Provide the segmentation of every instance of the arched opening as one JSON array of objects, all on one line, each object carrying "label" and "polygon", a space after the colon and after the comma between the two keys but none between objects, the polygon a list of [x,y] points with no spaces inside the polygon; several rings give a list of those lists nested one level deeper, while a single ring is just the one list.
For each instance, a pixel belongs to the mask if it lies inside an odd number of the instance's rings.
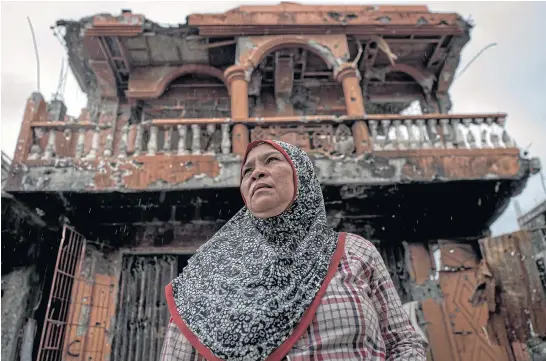
[{"label": "arched opening", "polygon": [[142,100],[142,109],[147,119],[162,119],[195,118],[230,117],[230,99],[228,90],[224,82],[216,77],[208,74],[196,73],[185,73],[175,78],[167,84],[161,95],[155,99],[150,99]]},{"label": "arched opening", "polygon": [[297,44],[273,47],[271,51],[259,57],[260,61],[255,67],[249,83],[249,104],[250,116],[266,117],[279,116],[328,114],[335,115],[341,115],[346,114],[346,110],[343,90],[341,84],[333,78],[333,64],[328,58],[314,50]]},{"label": "arched opening", "polygon": [[[231,114],[231,99],[227,88],[223,80],[211,75],[199,73],[186,73],[170,81],[159,98],[140,100],[140,104],[144,119],[166,119],[209,118],[229,118]],[[194,129],[189,127],[182,135],[176,126],[170,127],[158,127],[157,142],[157,150],[162,151],[168,150],[174,151],[179,143],[180,135],[185,137],[186,150],[189,150]],[[211,132],[210,128],[201,127],[201,150],[205,151],[209,145],[210,141],[217,139],[220,133],[219,127],[214,127]],[[148,142],[151,136],[151,128],[146,128],[143,133],[142,151],[148,151]],[[168,139],[171,143],[166,143]]]},{"label": "arched opening", "polygon": [[[368,114],[414,114],[416,110],[415,104],[423,98],[423,87],[420,82],[420,78],[411,72],[404,71],[407,69],[399,69],[396,67],[387,67],[382,72],[378,72],[378,76],[368,79],[365,87],[368,99],[366,110]],[[403,93],[405,96],[398,96]]]}]

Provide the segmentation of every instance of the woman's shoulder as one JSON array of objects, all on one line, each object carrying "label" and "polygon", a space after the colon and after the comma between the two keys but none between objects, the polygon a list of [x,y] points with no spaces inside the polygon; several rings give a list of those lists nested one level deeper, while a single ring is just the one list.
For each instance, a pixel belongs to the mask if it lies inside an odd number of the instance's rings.
[{"label": "woman's shoulder", "polygon": [[359,257],[367,261],[372,261],[376,259],[380,255],[377,249],[373,243],[365,238],[361,236],[357,235],[353,233],[346,233],[345,240],[345,249],[346,253],[350,256],[354,256]]}]

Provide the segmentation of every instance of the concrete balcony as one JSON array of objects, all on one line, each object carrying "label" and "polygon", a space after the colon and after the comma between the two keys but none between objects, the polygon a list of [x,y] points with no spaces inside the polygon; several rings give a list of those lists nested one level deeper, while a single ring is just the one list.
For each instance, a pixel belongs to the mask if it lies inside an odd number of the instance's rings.
[{"label": "concrete balcony", "polygon": [[19,163],[14,165],[8,187],[11,191],[70,191],[75,192],[148,190],[159,189],[225,188],[238,186],[241,156],[249,141],[260,139],[280,139],[304,148],[314,160],[320,180],[326,185],[377,184],[390,184],[415,181],[424,182],[488,179],[517,179],[527,172],[525,160],[520,157],[520,151],[505,129],[505,114],[459,115],[432,115],[419,116],[383,115],[361,117],[312,116],[302,117],[250,118],[244,122],[233,123],[229,118],[193,119],[154,119],[131,125],[126,124],[116,129],[109,123],[101,124],[69,118],[65,121],[39,121],[31,123],[32,135],[26,149],[27,156]]},{"label": "concrete balcony", "polygon": [[474,237],[482,234],[507,206],[511,197],[522,191],[529,176],[540,169],[538,162],[521,154],[514,141],[506,131],[504,114],[478,114],[462,115],[432,114],[417,116],[387,115],[353,116],[333,116],[329,115],[251,118],[239,123],[228,118],[192,119],[143,119],[138,122],[128,116],[101,115],[94,120],[85,112],[77,119],[64,116],[62,121],[48,120],[42,108],[42,116],[25,116],[16,151],[6,184],[6,190],[41,214],[48,223],[56,223],[60,213],[90,237],[130,239],[139,228],[154,225],[168,228],[174,225],[195,222],[219,226],[243,205],[238,191],[241,156],[249,142],[256,139],[279,139],[298,145],[311,156],[322,184],[329,220],[334,227],[384,240],[444,237]]}]

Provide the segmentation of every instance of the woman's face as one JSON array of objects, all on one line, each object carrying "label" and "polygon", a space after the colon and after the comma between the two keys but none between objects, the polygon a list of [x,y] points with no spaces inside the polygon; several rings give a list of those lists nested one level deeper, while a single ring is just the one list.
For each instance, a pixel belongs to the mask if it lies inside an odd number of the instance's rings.
[{"label": "woman's face", "polygon": [[260,144],[252,149],[248,154],[242,169],[242,180],[240,188],[246,204],[249,210],[258,218],[268,218],[276,216],[282,213],[292,201],[294,194],[294,172],[292,167],[283,154],[268,144]]}]

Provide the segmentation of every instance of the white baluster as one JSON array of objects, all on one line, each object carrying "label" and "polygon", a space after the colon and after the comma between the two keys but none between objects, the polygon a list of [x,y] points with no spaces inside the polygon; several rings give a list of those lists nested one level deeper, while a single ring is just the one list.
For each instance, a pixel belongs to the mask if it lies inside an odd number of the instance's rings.
[{"label": "white baluster", "polygon": [[483,121],[480,125],[480,130],[482,137],[484,143],[487,148],[495,148],[495,147],[492,140],[492,129],[491,125],[492,123],[491,118],[486,118],[484,124]]},{"label": "white baluster", "polygon": [[191,124],[192,134],[192,154],[196,155],[201,154],[201,130],[199,125],[197,124],[193,124],[192,126]]},{"label": "white baluster", "polygon": [[113,141],[113,136],[110,132],[110,134],[108,134],[106,138],[106,142],[104,152],[103,151],[104,156],[109,157],[112,155]]},{"label": "white baluster", "polygon": [[138,123],[140,124],[137,124],[137,129],[135,139],[135,148],[134,153],[135,157],[140,155],[142,151],[143,141],[143,135],[144,131],[142,123]]},{"label": "white baluster", "polygon": [[205,150],[207,154],[211,154],[211,155],[215,154],[215,150],[216,151],[213,137],[216,129],[216,125],[214,124],[207,124],[206,129],[209,141],[209,145],[207,149]]},{"label": "white baluster", "polygon": [[396,137],[396,143],[397,149],[404,150],[409,148],[409,132],[405,125],[403,125],[401,120],[394,120],[394,125]]},{"label": "white baluster", "polygon": [[152,125],[150,128],[150,137],[148,142],[147,149],[148,150],[147,155],[151,156],[155,155],[158,149],[158,134],[159,130],[157,126]]},{"label": "white baluster", "polygon": [[444,140],[444,145],[446,149],[450,149],[454,148],[453,139],[454,141],[454,132],[450,124],[450,119],[447,119],[443,118],[445,119],[440,119],[441,129],[442,127],[442,133]]},{"label": "white baluster", "polygon": [[56,153],[56,130],[52,127],[49,131],[49,133],[48,142],[42,159],[47,160],[48,160],[54,157]]},{"label": "white baluster", "polygon": [[484,119],[476,118],[473,123],[471,123],[470,127],[472,135],[474,139],[475,144],[474,142],[475,147],[479,149],[483,148],[483,142],[481,130],[480,126]]},{"label": "white baluster", "polygon": [[451,124],[453,132],[454,137],[453,141],[456,148],[465,148],[465,138],[461,128],[462,127],[460,119],[451,119]]},{"label": "white baluster", "polygon": [[100,127],[97,126],[94,131],[92,139],[92,143],[90,151],[86,158],[91,159],[93,159],[97,157],[98,152],[100,144]]},{"label": "white baluster", "polygon": [[473,135],[471,131],[472,119],[468,118],[465,118],[462,120],[463,124],[458,128],[460,129],[462,134],[463,134],[465,147],[466,149],[470,149],[475,147],[475,140]]},{"label": "white baluster", "polygon": [[76,152],[75,157],[78,158],[82,158],[84,153],[85,140],[86,130],[85,128],[82,128],[78,129],[78,135],[76,147]]},{"label": "white baluster", "polygon": [[225,154],[229,154],[231,151],[231,138],[229,130],[230,130],[230,125],[228,124],[221,124],[222,137],[221,144],[222,153]]},{"label": "white baluster", "polygon": [[426,124],[424,119],[418,119],[417,121],[417,125],[419,133],[419,142],[422,149],[428,149],[432,147]]},{"label": "white baluster", "polygon": [[438,134],[437,123],[437,119],[429,119],[427,123],[428,123],[428,131],[430,135],[429,135],[433,148],[443,148],[443,144],[440,135]]},{"label": "white baluster", "polygon": [[419,130],[416,124],[414,123],[412,119],[405,119],[404,122],[406,128],[408,132],[408,138],[409,148],[412,149],[417,149],[419,146]]},{"label": "white baluster", "polygon": [[122,128],[122,131],[120,141],[120,151],[118,157],[119,158],[123,158],[127,157],[127,148],[129,128],[129,124],[125,124]]},{"label": "white baluster", "polygon": [[163,148],[164,153],[168,155],[169,154],[171,153],[171,149],[172,135],[173,131],[172,127],[168,127],[165,131],[165,136]]},{"label": "white baluster", "polygon": [[503,116],[502,118],[498,118],[496,122],[502,131],[502,133],[499,129],[500,136],[499,139],[501,139],[501,143],[503,147],[515,147],[516,145],[515,141],[514,140],[507,132],[505,127],[506,121],[506,120]]},{"label": "white baluster", "polygon": [[371,133],[373,144],[373,150],[381,150],[383,145],[380,139],[379,140],[378,127],[378,122],[375,120],[369,120],[370,133]]},{"label": "white baluster", "polygon": [[184,155],[188,154],[186,144],[187,129],[187,125],[178,124],[177,127],[178,132],[179,136],[178,142],[177,153],[179,155]]},{"label": "white baluster", "polygon": [[386,120],[381,120],[381,123],[383,134],[385,138],[383,149],[388,150],[393,149],[393,138],[395,138],[395,134],[391,133],[391,129],[390,124],[391,126],[391,120],[388,120],[384,119]]},{"label": "white baluster", "polygon": [[496,131],[496,123],[494,122],[494,118],[488,117],[485,121],[485,125],[488,127],[489,141],[492,145],[493,148],[496,148],[500,147],[499,141],[500,139],[497,135],[495,131]]}]

